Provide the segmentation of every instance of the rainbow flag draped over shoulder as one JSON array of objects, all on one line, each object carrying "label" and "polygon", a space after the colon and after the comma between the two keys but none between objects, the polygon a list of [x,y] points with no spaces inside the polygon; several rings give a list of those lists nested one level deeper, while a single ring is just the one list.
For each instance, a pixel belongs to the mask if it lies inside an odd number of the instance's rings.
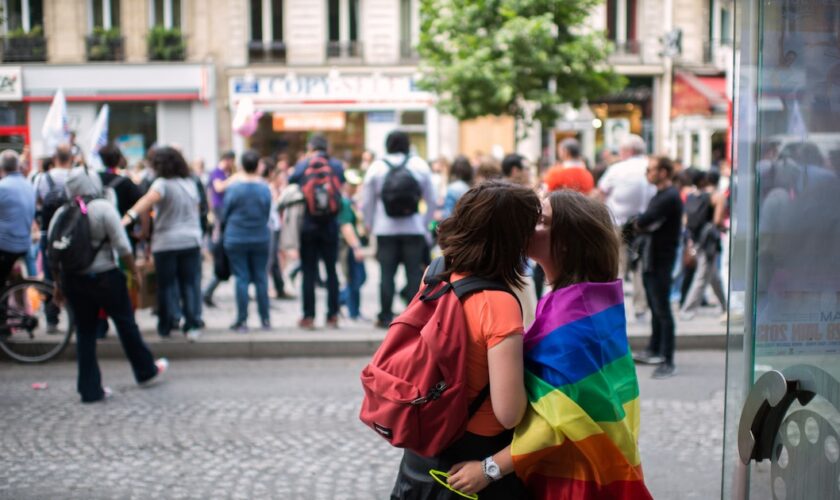
[{"label": "rainbow flag draped over shoulder", "polygon": [[516,473],[522,478],[535,498],[559,500],[568,499],[652,499],[644,483],[638,446],[639,418],[639,392],[635,368],[628,345],[622,283],[617,280],[609,283],[583,283],[556,290],[542,299],[537,308],[536,319],[525,335],[525,380],[530,404],[525,416],[515,431],[512,452]]}]

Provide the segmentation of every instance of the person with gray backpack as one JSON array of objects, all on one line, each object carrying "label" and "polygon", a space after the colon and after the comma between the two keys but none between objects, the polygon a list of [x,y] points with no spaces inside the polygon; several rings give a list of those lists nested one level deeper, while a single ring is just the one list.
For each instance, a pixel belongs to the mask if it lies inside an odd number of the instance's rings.
[{"label": "person with gray backpack", "polygon": [[[390,133],[386,139],[386,155],[372,164],[366,173],[362,189],[362,213],[368,232],[376,237],[377,246],[376,257],[381,269],[380,294],[380,311],[376,323],[376,327],[387,328],[394,316],[392,308],[395,291],[394,279],[400,263],[404,266],[407,278],[406,290],[412,295],[419,289],[428,247],[428,226],[435,214],[437,197],[431,179],[431,169],[423,159],[410,155],[410,140],[405,132],[397,130]],[[421,213],[420,200],[425,200],[426,210]]]},{"label": "person with gray backpack", "polygon": [[126,277],[117,265],[117,254],[131,273],[138,275],[129,242],[116,209],[112,203],[102,198],[102,185],[98,175],[84,167],[76,167],[67,175],[65,187],[68,201],[55,212],[48,229],[46,257],[55,279],[56,291],[54,297],[59,303],[67,299],[73,311],[77,340],[78,379],[77,389],[84,404],[105,400],[112,392],[102,385],[101,375],[96,356],[96,332],[101,308],[114,321],[120,341],[138,384],[145,385],[158,378],[169,368],[166,358],[155,360],[141,336],[128,293]]}]

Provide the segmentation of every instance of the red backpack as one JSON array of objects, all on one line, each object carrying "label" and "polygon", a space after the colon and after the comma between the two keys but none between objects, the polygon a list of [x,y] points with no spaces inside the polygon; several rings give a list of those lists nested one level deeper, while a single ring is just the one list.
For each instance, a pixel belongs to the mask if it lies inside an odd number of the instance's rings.
[{"label": "red backpack", "polygon": [[341,181],[329,163],[328,158],[320,154],[316,154],[308,160],[308,164],[304,170],[300,184],[304,198],[307,214],[312,218],[318,220],[327,220],[337,216],[341,207]]},{"label": "red backpack", "polygon": [[466,372],[466,357],[468,333],[462,300],[472,293],[483,290],[511,291],[502,284],[477,277],[469,277],[452,282],[444,271],[443,258],[438,258],[429,267],[424,280],[425,288],[414,298],[405,311],[392,322],[384,340],[360,375],[365,394],[359,418],[394,446],[408,449],[418,454],[429,457],[438,455],[462,436],[469,420],[489,395],[489,385],[470,403],[467,397]]}]

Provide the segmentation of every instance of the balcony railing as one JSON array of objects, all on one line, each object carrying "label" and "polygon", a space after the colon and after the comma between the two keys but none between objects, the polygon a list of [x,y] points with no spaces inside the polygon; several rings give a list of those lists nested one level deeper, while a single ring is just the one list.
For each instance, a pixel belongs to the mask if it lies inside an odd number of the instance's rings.
[{"label": "balcony railing", "polygon": [[713,39],[704,41],[703,48],[703,62],[706,64],[716,64],[716,55],[719,49],[726,47],[732,48],[732,39]]},{"label": "balcony railing", "polygon": [[87,57],[89,61],[120,61],[124,60],[124,40],[122,37],[104,36],[96,34],[87,36],[85,40]]},{"label": "balcony railing", "polygon": [[419,53],[416,44],[403,40],[400,45],[400,56],[403,61],[414,62],[419,61]]},{"label": "balcony railing", "polygon": [[636,40],[626,40],[624,41],[613,41],[615,49],[613,54],[619,56],[637,56],[641,55],[642,49],[642,45],[640,41]]},{"label": "balcony railing", "polygon": [[3,62],[9,63],[14,62],[45,62],[47,58],[47,51],[46,38],[32,33],[26,34],[12,34],[2,39],[3,45]]},{"label": "balcony railing", "polygon": [[358,41],[328,41],[326,47],[326,57],[329,59],[339,60],[344,59],[350,59],[354,60],[361,59],[362,55],[362,44]]},{"label": "balcony railing", "polygon": [[186,57],[186,43],[185,38],[177,28],[169,29],[161,27],[155,27],[150,30],[148,38],[148,54],[149,60],[156,61],[183,61]]},{"label": "balcony railing", "polygon": [[265,42],[261,40],[253,40],[248,42],[248,47],[249,61],[253,63],[266,62],[285,62],[287,49],[285,42],[281,41],[275,41]]}]

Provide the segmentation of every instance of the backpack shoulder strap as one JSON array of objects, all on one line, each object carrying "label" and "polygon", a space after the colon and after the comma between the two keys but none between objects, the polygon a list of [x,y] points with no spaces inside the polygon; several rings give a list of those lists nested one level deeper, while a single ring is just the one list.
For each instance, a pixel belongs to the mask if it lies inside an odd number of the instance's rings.
[{"label": "backpack shoulder strap", "polygon": [[424,279],[424,284],[435,284],[440,281],[437,277],[445,272],[445,260],[442,256],[434,259],[428,267]]},{"label": "backpack shoulder strap", "polygon": [[515,298],[520,307],[521,312],[523,310],[522,305],[515,293],[508,287],[502,283],[475,276],[469,276],[452,283],[452,288],[457,297],[462,300],[472,293],[485,290],[506,292]]},{"label": "backpack shoulder strap", "polygon": [[468,421],[471,419],[482,405],[489,395],[490,391],[490,387],[489,382],[468,406]]},{"label": "backpack shoulder strap", "polygon": [[46,178],[48,185],[48,192],[54,190],[55,188],[55,183],[49,171],[45,172],[43,176]]},{"label": "backpack shoulder strap", "polygon": [[108,184],[107,187],[112,189],[116,189],[117,186],[121,185],[124,180],[128,180],[126,178],[120,175],[116,175]]}]

